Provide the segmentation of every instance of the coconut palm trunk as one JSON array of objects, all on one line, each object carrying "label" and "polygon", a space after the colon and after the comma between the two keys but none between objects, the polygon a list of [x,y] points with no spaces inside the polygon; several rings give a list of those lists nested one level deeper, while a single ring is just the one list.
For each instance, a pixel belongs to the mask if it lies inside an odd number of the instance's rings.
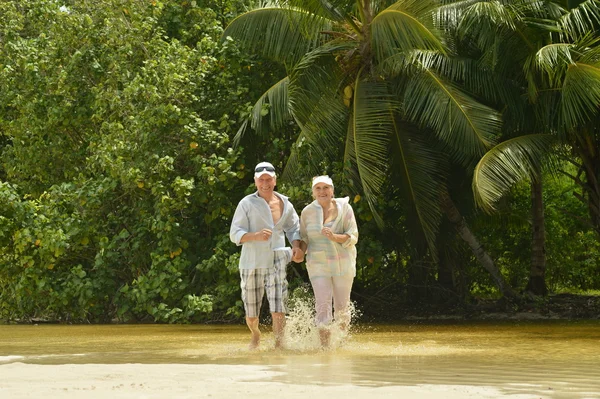
[{"label": "coconut palm trunk", "polygon": [[479,263],[489,272],[502,295],[509,298],[516,298],[516,293],[505,280],[500,271],[493,260],[473,233],[469,227],[458,209],[448,194],[445,193],[441,195],[442,209],[452,224],[454,225],[462,239],[468,244]]},{"label": "coconut palm trunk", "polygon": [[579,170],[577,176],[573,176],[565,172],[580,188],[582,192],[573,194],[587,207],[591,224],[600,238],[600,184],[599,180],[600,172],[600,156],[598,151],[599,145],[595,138],[597,134],[595,127],[584,126],[583,128],[576,130],[576,134],[572,134],[573,150],[576,157],[580,160],[581,164],[578,164]]},{"label": "coconut palm trunk", "polygon": [[540,177],[532,181],[531,188],[532,210],[532,250],[530,274],[526,290],[532,294],[543,296],[547,295],[547,288],[545,279],[546,265],[545,234],[545,227],[544,206],[542,194],[543,185]]}]

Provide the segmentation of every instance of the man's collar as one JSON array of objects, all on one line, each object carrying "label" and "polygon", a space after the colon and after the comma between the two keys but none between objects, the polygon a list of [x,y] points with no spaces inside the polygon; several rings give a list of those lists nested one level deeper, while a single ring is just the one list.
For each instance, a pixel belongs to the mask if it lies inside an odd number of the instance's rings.
[{"label": "man's collar", "polygon": [[[287,197],[275,191],[273,191],[273,194],[282,200],[288,199],[287,198]],[[257,189],[253,195],[258,198],[265,199],[259,195],[259,191]]]}]

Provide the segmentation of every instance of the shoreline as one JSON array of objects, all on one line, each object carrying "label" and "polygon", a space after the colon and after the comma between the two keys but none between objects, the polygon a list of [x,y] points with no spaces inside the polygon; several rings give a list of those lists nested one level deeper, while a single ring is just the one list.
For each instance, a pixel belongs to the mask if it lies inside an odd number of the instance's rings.
[{"label": "shoreline", "polygon": [[[504,299],[496,300],[478,300],[473,304],[447,305],[436,305],[424,304],[411,306],[404,304],[392,305],[384,309],[372,309],[369,313],[365,312],[361,321],[377,323],[380,318],[389,323],[408,321],[522,321],[543,321],[600,320],[600,296],[571,294],[556,294],[544,298],[523,300],[519,303],[510,302]],[[379,315],[376,318],[370,313]],[[393,311],[388,310],[391,306]]]},{"label": "shoreline", "polygon": [[[387,307],[383,308],[372,307],[367,311],[360,311],[360,316],[356,319],[358,323],[390,324],[419,321],[426,322],[477,321],[543,321],[600,320],[600,295],[557,294],[535,300],[524,301],[518,304],[502,300],[477,300],[475,304],[445,305],[417,304],[413,305],[389,303]],[[0,325],[65,324],[81,325],[90,323],[74,323],[57,320],[49,320],[41,318],[33,318],[29,320],[16,320],[10,321],[0,320]],[[229,325],[244,324],[243,320],[217,321],[209,321],[194,324],[221,325]],[[115,320],[108,323],[92,323],[90,324],[161,324],[153,322],[123,322]]]}]

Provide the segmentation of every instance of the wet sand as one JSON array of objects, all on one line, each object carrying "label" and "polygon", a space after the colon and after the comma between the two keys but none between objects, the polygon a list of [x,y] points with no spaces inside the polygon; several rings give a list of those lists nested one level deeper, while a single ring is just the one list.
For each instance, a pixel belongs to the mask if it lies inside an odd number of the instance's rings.
[{"label": "wet sand", "polygon": [[271,381],[278,373],[264,366],[245,365],[133,364],[79,364],[45,365],[18,363],[0,365],[0,399],[40,398],[57,399],[91,399],[119,398],[123,399],[196,398],[230,399],[247,397],[315,399],[356,398],[461,399],[477,398],[482,399],[500,398],[525,399],[540,399],[539,395],[504,393],[494,388],[488,387],[461,385],[428,385],[400,386],[394,385],[373,387],[348,384],[311,384],[310,380],[300,385]]}]

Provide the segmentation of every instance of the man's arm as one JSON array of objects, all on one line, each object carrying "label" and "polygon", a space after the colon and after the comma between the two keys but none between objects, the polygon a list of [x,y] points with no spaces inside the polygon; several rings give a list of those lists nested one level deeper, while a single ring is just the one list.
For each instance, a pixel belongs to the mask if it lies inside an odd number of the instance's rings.
[{"label": "man's arm", "polygon": [[291,212],[291,222],[290,226],[286,232],[288,239],[292,245],[292,261],[299,263],[303,261],[305,253],[306,245],[301,239],[300,230],[300,220],[292,204],[290,202]]},{"label": "man's arm", "polygon": [[237,206],[233,216],[230,228],[230,240],[238,246],[242,244],[241,239],[248,233],[249,223],[243,203],[243,199]]},{"label": "man's arm", "polygon": [[245,234],[241,237],[240,242],[242,245],[244,242],[253,241],[266,241],[271,237],[272,233],[273,232],[269,229],[265,228],[257,232],[250,232]]},{"label": "man's arm", "polygon": [[272,231],[266,228],[256,232],[249,232],[249,224],[248,212],[252,211],[245,208],[249,205],[244,204],[242,199],[238,205],[234,214],[230,230],[230,240],[237,245],[241,245],[246,242],[251,241],[267,241],[271,237]]}]

